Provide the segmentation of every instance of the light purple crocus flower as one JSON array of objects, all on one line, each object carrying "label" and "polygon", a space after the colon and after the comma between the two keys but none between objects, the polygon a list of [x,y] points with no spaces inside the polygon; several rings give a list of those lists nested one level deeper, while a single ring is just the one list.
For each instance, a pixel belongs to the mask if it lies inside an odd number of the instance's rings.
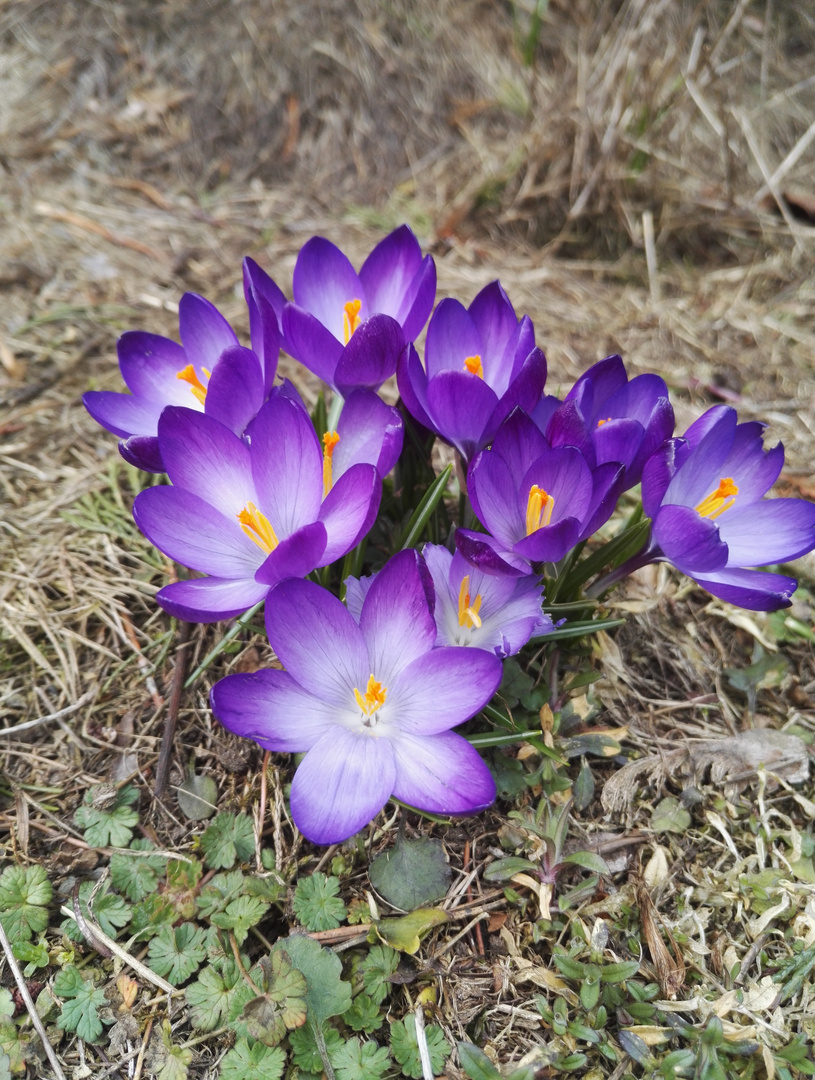
[{"label": "light purple crocus flower", "polygon": [[599,584],[608,584],[648,562],[668,561],[721,600],[752,610],[773,610],[788,606],[797,584],[796,579],[754,568],[792,560],[815,548],[815,504],[795,498],[771,499],[764,498],[783,467],[784,453],[781,443],[765,452],[761,436],[765,426],[759,422],[738,423],[735,410],[725,404],[712,407],[688,429],[683,438],[673,439],[646,462],[642,478],[643,510],[653,521],[651,540],[644,550]]},{"label": "light purple crocus flower", "polygon": [[345,401],[335,430],[322,434],[324,465],[324,477],[327,488],[355,464],[362,462],[374,465],[379,476],[384,479],[397,462],[403,446],[404,426],[402,416],[397,408],[387,405],[375,392],[368,390],[356,390]]},{"label": "light purple crocus flower", "polygon": [[119,451],[128,462],[146,471],[161,472],[165,469],[158,447],[158,420],[167,405],[183,406],[207,414],[240,435],[271,393],[279,355],[279,334],[273,312],[257,304],[250,314],[253,349],[242,348],[229,323],[207,299],[188,292],[179,303],[179,326],[182,345],[162,336],[142,331],[125,332],[116,344],[122,377],[131,392],[89,391],[82,396],[86,409],[99,424],[120,437]]},{"label": "light purple crocus flower", "polygon": [[[578,379],[563,401],[541,427],[552,447],[571,445],[578,447],[591,468],[609,461],[621,463],[625,466],[624,490],[639,484],[645,462],[673,433],[674,415],[665,381],[654,374],[642,374],[629,381],[621,356],[612,355],[596,363]],[[545,409],[539,405],[539,415],[545,415]]]},{"label": "light purple crocus flower", "polygon": [[412,345],[402,353],[397,370],[398,387],[404,404],[415,419],[456,448],[465,461],[470,461],[477,451],[491,442],[502,421],[518,406],[530,412],[540,398],[546,377],[546,360],[540,349],[535,346],[533,325],[527,315],[519,321],[505,292],[496,280],[482,289],[467,309],[457,300],[445,299],[438,306],[429,323],[425,349],[425,369]]},{"label": "light purple crocus flower", "polygon": [[353,463],[336,479],[328,469],[310,418],[301,404],[281,395],[264,404],[249,428],[249,444],[213,418],[174,406],[164,410],[158,424],[161,455],[173,486],[152,487],[137,496],[133,514],[140,529],[165,555],[209,576],[173,583],[160,590],[156,600],[174,616],[201,623],[236,616],[266,597],[270,587],[286,577],[300,577],[345,555],[370,529],[378,508],[382,484],[373,463]]},{"label": "light purple crocus flower", "polygon": [[499,429],[491,449],[480,452],[470,466],[467,479],[469,496],[476,515],[491,535],[458,528],[455,537],[457,548],[470,564],[488,573],[517,575],[532,573],[532,564],[560,561],[578,542],[588,537],[609,518],[615,506],[623,480],[623,465],[611,461],[592,469],[578,449],[570,446],[552,448],[533,421],[518,408]]},{"label": "light purple crocus flower", "polygon": [[432,610],[432,584],[419,554],[410,549],[395,555],[378,575],[366,595],[358,622],[337,598],[310,581],[285,580],[271,593],[266,619],[270,642],[286,670],[265,669],[255,673],[227,676],[212,689],[213,712],[228,729],[273,751],[306,752],[291,786],[291,813],[301,833],[317,844],[332,844],[348,838],[368,823],[392,795],[415,808],[442,814],[470,814],[488,807],[495,798],[494,780],[474,747],[450,729],[467,720],[487,704],[500,683],[502,665],[496,656],[480,649],[434,648],[437,632]]},{"label": "light purple crocus flower", "polygon": [[433,307],[436,284],[435,265],[431,256],[422,257],[418,241],[408,226],[401,226],[374,247],[358,274],[346,256],[333,244],[320,236],[310,239],[299,252],[293,275],[293,302],[285,305],[282,314],[283,345],[288,352],[345,397],[357,388],[378,389],[395,371],[398,357],[405,345],[420,333]]}]

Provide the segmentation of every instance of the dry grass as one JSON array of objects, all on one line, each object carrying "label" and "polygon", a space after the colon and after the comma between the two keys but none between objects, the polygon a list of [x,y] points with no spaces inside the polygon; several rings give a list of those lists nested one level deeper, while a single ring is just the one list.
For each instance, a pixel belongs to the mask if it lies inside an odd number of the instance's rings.
[{"label": "dry grass", "polygon": [[[61,714],[2,743],[6,857],[43,862],[55,876],[92,872],[101,856],[75,843],[71,815],[88,785],[137,773],[149,823],[162,845],[184,852],[197,830],[179,818],[173,798],[151,804],[150,789],[174,665],[174,628],[151,599],[173,569],[137,533],[128,513],[138,480],[80,407],[87,387],[118,388],[114,340],[127,327],[176,335],[175,303],[185,289],[204,293],[247,336],[239,285],[240,257],[251,253],[288,289],[297,249],[312,232],[328,234],[358,263],[384,229],[408,219],[437,259],[440,294],[468,299],[498,276],[519,310],[531,314],[550,363],[549,389],[556,392],[600,356],[619,351],[632,372],[657,371],[670,382],[681,427],[715,401],[735,402],[743,418],[765,419],[786,447],[785,493],[813,497],[815,366],[812,200],[815,24],[805,5],[632,0],[552,2],[538,35],[530,34],[530,3],[263,3],[259,0],[52,4],[0,2],[0,253],[0,711],[6,727]],[[763,616],[742,620],[663,571],[638,575],[621,598],[630,620],[614,640],[600,639],[591,662],[605,677],[595,687],[609,725],[628,725],[633,747],[660,753],[690,738],[722,738],[753,726],[815,731],[815,659],[804,638],[782,646],[789,668],[776,686],[759,690],[756,712],[721,674],[745,666],[770,632]],[[645,864],[661,849],[667,859],[658,900],[694,971],[696,1022],[716,1011],[771,1043],[779,1026],[794,1033],[807,1017],[805,996],[774,1013],[771,999],[747,1015],[727,1007],[723,981],[732,949],[741,959],[756,936],[739,874],[747,867],[783,865],[785,841],[770,822],[783,815],[799,833],[811,828],[806,805],[781,788],[756,810],[774,839],[762,849],[743,816],[760,783],[750,776],[724,829],[739,858],[705,816],[711,791],[687,833],[646,839]],[[451,951],[440,1015],[456,1039],[477,1019],[500,1061],[516,1060],[544,1038],[532,998],[553,992],[531,902],[492,929],[485,958],[467,937]],[[219,663],[182,703],[172,784],[180,782],[187,759],[217,780],[222,805],[252,812],[258,803],[257,753],[214,725],[203,685],[238,663],[269,659],[261,638],[245,635],[243,652]],[[443,834],[457,871],[469,870],[495,850],[506,818],[496,813]],[[639,793],[626,821],[609,820],[597,798],[577,818],[585,838],[647,833],[657,790]],[[610,894],[580,911],[586,926],[635,904],[636,847],[624,848]],[[32,782],[49,787],[53,818],[30,806],[22,823],[13,785]],[[318,858],[280,819],[280,775],[274,838],[282,858]],[[191,664],[199,661],[219,630],[195,628]],[[204,1077],[216,1047],[206,1047],[193,1075]],[[308,395],[315,389],[285,360],[282,365]],[[799,884],[788,890],[799,914],[807,897]],[[617,767],[606,762],[595,769],[598,782]],[[811,608],[794,612],[812,626]]]}]

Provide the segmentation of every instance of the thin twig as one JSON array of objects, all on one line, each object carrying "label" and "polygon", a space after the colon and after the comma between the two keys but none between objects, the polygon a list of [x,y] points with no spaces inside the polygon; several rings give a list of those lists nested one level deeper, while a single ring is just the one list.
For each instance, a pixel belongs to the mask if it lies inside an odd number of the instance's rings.
[{"label": "thin twig", "polygon": [[0,942],[8,964],[13,974],[22,998],[35,1029],[40,1038],[57,1080],[67,1080],[55,1052],[49,1040],[45,1030],[13,952],[4,928],[0,921]]},{"label": "thin twig", "polygon": [[414,1009],[415,1025],[415,1032],[418,1045],[423,1076],[423,1080],[434,1080],[434,1075],[425,1030],[424,1021],[423,1006],[421,1002],[418,1002]]},{"label": "thin twig", "polygon": [[[183,994],[183,990],[179,990],[143,964],[129,953],[110,937],[93,920],[87,920],[92,929],[93,936],[104,944],[107,948],[145,980],[151,983],[170,996]],[[63,904],[60,909],[63,914],[76,921],[75,911]]]},{"label": "thin twig", "polygon": [[60,710],[14,726],[0,729],[0,735],[6,736],[32,729],[45,723],[58,720],[77,711],[90,701],[95,695],[95,691],[88,691],[74,703]]},{"label": "thin twig", "polygon": [[181,622],[176,653],[176,662],[173,678],[170,698],[156,771],[154,791],[156,798],[162,798],[168,781],[177,719],[183,691],[187,656],[186,647],[189,642],[192,626],[189,622]]}]

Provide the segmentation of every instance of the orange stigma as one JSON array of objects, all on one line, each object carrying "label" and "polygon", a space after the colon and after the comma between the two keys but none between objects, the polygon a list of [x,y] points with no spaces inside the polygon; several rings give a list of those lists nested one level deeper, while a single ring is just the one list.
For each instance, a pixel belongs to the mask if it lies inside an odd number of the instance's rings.
[{"label": "orange stigma", "polygon": [[722,514],[733,505],[739,490],[731,477],[721,478],[718,487],[696,506],[696,510],[701,516],[714,519]]},{"label": "orange stigma", "polygon": [[274,551],[278,545],[278,540],[271,524],[264,514],[250,501],[240,513],[236,515],[245,534],[267,555]]},{"label": "orange stigma", "polygon": [[608,418],[598,420],[597,425],[599,427],[611,421],[612,417],[606,417]]},{"label": "orange stigma", "polygon": [[[189,383],[191,392],[200,403],[204,406],[207,392],[207,388],[201,382],[192,364],[188,364],[183,370],[178,372],[176,378]],[[211,373],[205,368],[201,368],[208,380]]]},{"label": "orange stigma", "polygon": [[483,367],[480,355],[468,356],[464,361],[464,368],[471,373],[483,379],[484,375],[483,371]]},{"label": "orange stigma", "polygon": [[334,431],[330,431],[325,433],[322,440],[324,448],[323,459],[323,497],[327,496],[331,490],[333,485],[333,472],[332,461],[334,449],[340,440],[340,436]]},{"label": "orange stigma", "polygon": [[361,322],[360,314],[361,306],[361,299],[355,299],[344,303],[343,309],[344,343],[347,345],[351,337]]},{"label": "orange stigma", "polygon": [[537,530],[550,524],[554,506],[554,498],[537,485],[532,485],[529,492],[526,516],[526,531],[527,537]]},{"label": "orange stigma", "polygon": [[458,611],[459,623],[460,627],[480,628],[482,624],[479,612],[483,597],[478,593],[472,602],[469,590],[469,575],[465,575],[462,580],[459,593],[459,600]]},{"label": "orange stigma", "polygon": [[370,674],[364,697],[356,687],[354,689],[354,694],[357,704],[366,716],[370,716],[380,708],[385,703],[387,692],[387,688],[383,687],[379,681],[375,680],[374,675]]}]

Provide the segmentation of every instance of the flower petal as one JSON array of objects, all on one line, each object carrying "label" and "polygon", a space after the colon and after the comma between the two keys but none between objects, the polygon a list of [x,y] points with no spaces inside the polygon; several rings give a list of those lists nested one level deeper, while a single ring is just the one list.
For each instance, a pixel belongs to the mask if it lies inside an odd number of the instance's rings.
[{"label": "flower petal", "polygon": [[330,385],[334,385],[334,373],[343,350],[343,345],[319,320],[316,316],[292,303],[287,303],[283,311],[282,326],[286,350],[321,379]]},{"label": "flower petal", "polygon": [[360,324],[341,354],[334,373],[334,384],[345,397],[355,389],[362,388],[376,390],[389,378],[395,374],[400,355],[405,345],[405,339],[400,324],[388,315],[375,314]]},{"label": "flower petal", "polygon": [[[366,259],[359,273],[367,298],[370,312],[387,314],[403,325],[414,303],[421,277],[429,258],[423,261],[418,240],[407,225],[401,225],[378,243]],[[417,334],[432,309],[433,296],[417,331]],[[435,272],[433,278],[433,295],[435,294]]]},{"label": "flower petal", "polygon": [[403,402],[408,411],[418,422],[429,430],[435,431],[435,427],[427,412],[427,377],[414,345],[410,344],[401,353],[397,366],[397,385]]},{"label": "flower petal", "polygon": [[428,738],[404,735],[395,741],[396,773],[393,791],[395,797],[418,809],[441,814],[465,814],[476,813],[490,806],[495,800],[495,784],[488,768],[476,750],[462,737],[451,731]]},{"label": "flower petal", "polygon": [[239,345],[238,339],[228,322],[215,306],[204,298],[194,293],[185,293],[179,303],[179,330],[187,361],[195,366],[212,370],[223,352],[227,349]]},{"label": "flower petal", "polygon": [[358,317],[363,321],[370,313],[364,288],[360,279],[349,260],[333,243],[322,237],[313,237],[303,246],[298,255],[293,275],[293,297],[295,305],[312,313],[335,338],[344,344],[344,304],[357,299],[362,302]]},{"label": "flower petal", "polygon": [[284,395],[277,395],[268,401],[259,411],[251,429],[251,465],[260,508],[272,524],[280,540],[319,518],[322,495],[322,457],[316,432],[304,407],[296,400]]},{"label": "flower petal", "polygon": [[478,520],[508,549],[525,534],[517,503],[517,489],[509,468],[504,459],[495,452],[487,450],[477,455],[468,469],[467,484],[470,500]]},{"label": "flower petal", "polygon": [[158,420],[165,403],[146,399],[127,393],[108,391],[87,391],[82,398],[83,404],[91,416],[98,424],[119,437],[127,438],[132,435],[156,436]]},{"label": "flower petal", "polygon": [[[388,688],[389,694],[400,730],[422,735],[434,735],[463,723],[488,703],[500,684],[502,673],[502,662],[492,653],[478,649],[445,646],[433,649],[419,656],[401,670]],[[435,638],[435,622],[432,633]]]},{"label": "flower petal", "polygon": [[724,512],[717,521],[721,537],[728,547],[728,567],[750,567],[790,561],[803,555],[815,548],[815,504],[796,498],[762,499],[739,508],[738,503],[731,509]]},{"label": "flower petal", "polygon": [[156,595],[156,600],[163,609],[173,616],[186,621],[207,623],[237,617],[265,598],[268,591],[267,587],[259,584],[252,579],[221,579],[213,577],[203,577],[176,582],[164,587]]},{"label": "flower petal", "polygon": [[425,363],[428,379],[432,378],[443,371],[452,370],[463,372],[465,359],[476,355],[481,356],[483,348],[481,338],[471,316],[459,301],[451,298],[445,298],[438,304],[428,326],[425,347]]},{"label": "flower petal", "polygon": [[498,574],[516,577],[528,575],[532,572],[528,562],[510,551],[503,550],[502,545],[494,538],[486,534],[458,528],[455,534],[456,548],[470,565],[488,574]]},{"label": "flower petal", "polygon": [[429,254],[424,259],[411,287],[406,294],[403,309],[407,312],[399,318],[406,341],[412,341],[420,334],[432,311],[436,293],[436,270],[433,258]]},{"label": "flower petal", "polygon": [[517,374],[512,380],[497,405],[487,424],[483,439],[484,443],[490,442],[501,425],[517,407],[527,413],[531,412],[540,398],[547,374],[546,358],[540,349],[534,348],[525,359]]},{"label": "flower petal", "polygon": [[668,560],[684,572],[701,573],[718,570],[726,565],[728,558],[728,548],[721,538],[717,525],[712,521],[699,515],[691,506],[662,505],[654,519],[653,528],[653,538]]},{"label": "flower petal", "polygon": [[434,647],[437,631],[433,614],[434,594],[432,579],[420,555],[413,549],[407,549],[393,556],[376,576],[365,598],[360,617],[360,627],[366,642],[372,670],[377,680],[389,688],[401,671],[414,660]]},{"label": "flower petal", "polygon": [[488,369],[500,365],[503,359],[506,345],[518,331],[519,323],[513,307],[503,287],[497,280],[485,286],[477,295],[467,310],[481,340],[481,350],[483,354],[485,377],[498,392],[498,384],[495,377],[497,373]]},{"label": "flower petal", "polygon": [[433,420],[434,426],[445,440],[458,449],[465,460],[471,460],[484,443],[484,436],[489,422],[498,405],[496,394],[484,379],[467,371],[444,370],[429,379],[427,393],[428,411]]},{"label": "flower petal", "polygon": [[122,457],[130,464],[146,472],[159,473],[165,472],[165,468],[160,452],[158,438],[150,436],[134,436],[119,442],[119,451]]},{"label": "flower petal", "polygon": [[759,570],[728,568],[706,576],[692,575],[695,581],[710,593],[726,602],[749,610],[764,611],[772,611],[791,606],[792,596],[798,584],[796,579]]},{"label": "flower petal", "polygon": [[402,448],[404,429],[402,417],[397,409],[388,405],[374,392],[367,390],[357,390],[352,393],[344,403],[337,427],[337,434],[341,437],[333,455],[333,473],[335,481],[354,464],[367,463],[375,465],[379,476],[384,478],[396,463]]},{"label": "flower petal", "polygon": [[205,413],[224,424],[237,435],[242,435],[246,427],[259,410],[264,400],[264,379],[259,358],[252,350],[237,346],[224,351],[213,370],[207,387],[205,402]]},{"label": "flower petal", "polygon": [[254,673],[229,675],[219,681],[211,690],[210,698],[213,711],[220,722],[234,734],[257,741],[265,750],[296,753],[309,750],[317,740],[337,723],[337,709],[316,698],[298,685],[288,672],[271,669],[264,669]]},{"label": "flower petal", "polygon": [[120,369],[125,383],[134,394],[166,404],[189,405],[190,391],[189,385],[176,378],[189,362],[182,346],[171,340],[162,336],[142,331],[128,331],[118,339],[117,348]]},{"label": "flower petal", "polygon": [[275,587],[266,606],[266,626],[271,645],[289,673],[306,690],[322,700],[348,709],[354,706],[354,688],[364,688],[371,673],[367,650],[361,631],[345,607],[335,596],[314,583],[297,579],[286,579]]},{"label": "flower petal", "polygon": [[524,559],[534,563],[543,562],[557,562],[569,552],[578,541],[580,530],[580,521],[573,516],[569,516],[533,532],[516,543],[513,550]]},{"label": "flower petal", "polygon": [[283,539],[269,555],[255,573],[255,580],[263,584],[268,588],[287,578],[303,578],[322,563],[327,539],[325,526],[320,521],[305,525],[289,536]]},{"label": "flower petal", "polygon": [[294,776],[291,791],[291,812],[296,825],[307,839],[319,844],[339,843],[357,832],[371,821],[386,803],[392,792],[396,773],[392,746],[390,740],[336,727],[319,739],[308,752]]},{"label": "flower petal", "polygon": [[370,530],[376,517],[381,497],[382,483],[374,466],[361,463],[353,466],[339,478],[322,503],[318,520],[325,526],[327,541],[319,566],[329,565],[355,547]]}]

